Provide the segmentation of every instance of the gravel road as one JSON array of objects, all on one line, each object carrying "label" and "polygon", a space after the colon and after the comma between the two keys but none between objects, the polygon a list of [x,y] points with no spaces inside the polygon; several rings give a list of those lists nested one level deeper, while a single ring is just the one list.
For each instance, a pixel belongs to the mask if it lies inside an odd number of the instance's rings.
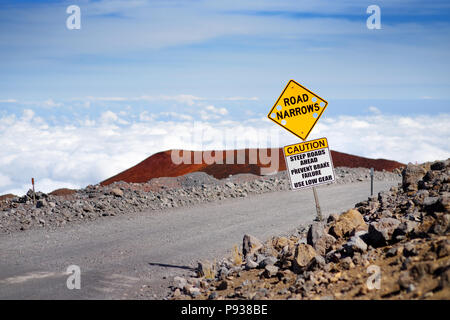
[{"label": "gravel road", "polygon": [[[279,191],[235,199],[229,199],[182,208],[150,211],[103,220],[96,220],[89,224],[73,224],[51,231],[38,229],[0,236],[0,299],[125,299],[130,298],[161,299],[166,296],[173,276],[189,274],[199,259],[211,259],[225,255],[235,244],[241,245],[243,235],[249,233],[263,240],[275,235],[287,233],[304,224],[310,223],[316,215],[312,189],[300,191]],[[369,196],[370,186],[367,182],[335,185],[317,188],[324,217],[333,212],[338,213],[352,207]],[[65,271],[69,265],[78,265],[81,270],[81,289],[68,290],[66,286],[68,275]],[[398,182],[375,182],[374,192],[387,190]]]}]

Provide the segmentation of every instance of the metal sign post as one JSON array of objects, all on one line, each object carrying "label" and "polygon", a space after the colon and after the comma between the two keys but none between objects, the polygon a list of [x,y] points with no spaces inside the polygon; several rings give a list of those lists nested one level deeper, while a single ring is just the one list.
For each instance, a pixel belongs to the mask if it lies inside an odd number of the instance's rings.
[{"label": "metal sign post", "polygon": [[370,169],[371,183],[371,196],[373,196],[373,188],[374,172],[374,168],[372,168]]},{"label": "metal sign post", "polygon": [[321,210],[318,197],[317,192],[315,187],[312,187],[313,192],[316,206],[317,215],[317,219],[318,221],[322,221],[323,219],[321,212]]},{"label": "metal sign post", "polygon": [[35,191],[34,178],[31,178],[32,185],[33,191],[33,203],[36,204]]}]

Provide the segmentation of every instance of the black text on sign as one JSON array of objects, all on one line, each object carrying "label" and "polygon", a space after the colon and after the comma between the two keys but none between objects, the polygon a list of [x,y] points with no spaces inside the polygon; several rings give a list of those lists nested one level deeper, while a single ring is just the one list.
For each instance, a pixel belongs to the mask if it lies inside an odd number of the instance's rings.
[{"label": "black text on sign", "polygon": [[283,148],[288,174],[290,178],[291,186],[293,190],[316,186],[322,184],[327,184],[335,181],[334,168],[332,162],[331,155],[328,146],[327,138],[318,139],[301,143],[287,146]]}]

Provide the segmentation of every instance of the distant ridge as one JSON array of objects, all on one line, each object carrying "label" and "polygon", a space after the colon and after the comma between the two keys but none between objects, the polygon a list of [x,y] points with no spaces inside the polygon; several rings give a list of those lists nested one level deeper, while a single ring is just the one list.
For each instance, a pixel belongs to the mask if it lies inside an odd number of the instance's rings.
[{"label": "distant ridge", "polygon": [[[166,177],[175,177],[198,171],[205,172],[219,179],[225,178],[231,175],[242,173],[249,173],[257,175],[261,175],[261,167],[269,167],[269,165],[262,165],[259,158],[257,164],[249,164],[249,154],[259,154],[259,149],[244,149],[245,153],[245,164],[236,164],[237,154],[238,150],[221,151],[225,160],[225,152],[234,152],[234,164],[208,164],[204,162],[195,165],[193,157],[194,151],[191,155],[191,164],[174,164],[171,159],[172,150],[163,151],[152,155],[136,165],[120,173],[101,182],[102,185],[107,185],[119,181],[124,181],[130,183],[143,183],[153,178]],[[331,150],[333,163],[335,167],[362,167],[369,168],[373,167],[376,171],[380,171],[384,170],[389,171],[405,166],[405,164],[390,160],[382,159],[373,159],[362,157]],[[286,170],[281,147],[278,151],[278,156],[279,166],[278,171],[282,171]],[[208,151],[202,151],[202,159],[204,153]],[[176,151],[181,153],[181,149]],[[213,150],[212,155],[216,155]],[[270,155],[270,150],[267,154]]]}]

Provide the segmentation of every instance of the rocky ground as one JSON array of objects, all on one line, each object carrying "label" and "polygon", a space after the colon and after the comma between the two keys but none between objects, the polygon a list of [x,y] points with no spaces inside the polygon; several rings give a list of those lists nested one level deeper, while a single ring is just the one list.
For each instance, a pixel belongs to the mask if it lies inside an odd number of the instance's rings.
[{"label": "rocky ground", "polygon": [[[89,221],[96,219],[137,212],[193,205],[204,202],[210,202],[229,198],[244,197],[253,194],[289,189],[289,181],[284,171],[271,176],[262,177],[250,174],[241,174],[219,180],[203,172],[197,172],[174,178],[155,178],[146,183],[133,183],[117,182],[107,186],[91,185],[83,189],[73,191],[67,190],[59,195],[36,192],[34,201],[31,189],[26,195],[19,197],[9,197],[0,201],[0,234],[4,234],[26,230],[33,228],[51,228],[60,227],[72,222]],[[370,180],[370,170],[363,168],[335,168],[337,183],[346,183],[362,181]],[[399,172],[376,171],[374,179],[378,181],[394,181],[400,179]]]},{"label": "rocky ground", "polygon": [[275,237],[264,243],[249,234],[244,236],[241,250],[235,247],[230,255],[218,262],[200,261],[194,277],[174,277],[170,299],[450,299],[450,238],[449,234],[450,220],[450,159],[443,161],[418,165],[409,164],[402,172],[402,181],[400,185],[358,204],[352,209],[340,214],[332,214],[324,222],[315,222],[307,228],[301,228],[294,234]]}]

